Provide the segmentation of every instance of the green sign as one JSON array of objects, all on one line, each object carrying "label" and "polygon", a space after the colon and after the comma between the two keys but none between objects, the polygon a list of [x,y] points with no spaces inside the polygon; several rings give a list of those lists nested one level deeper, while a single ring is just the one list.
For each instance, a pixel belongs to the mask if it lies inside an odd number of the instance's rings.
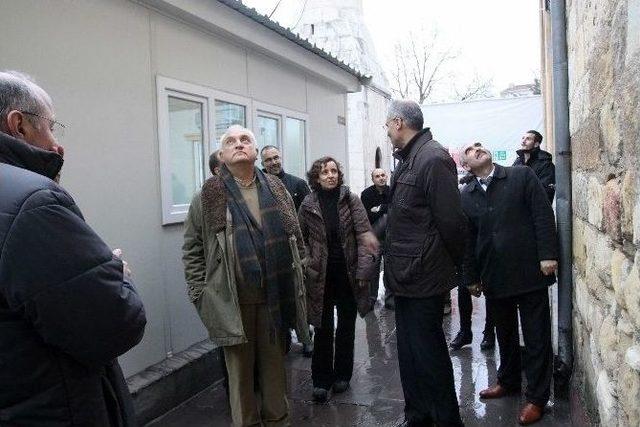
[{"label": "green sign", "polygon": [[505,161],[507,158],[507,154],[505,150],[498,150],[493,152],[493,156],[494,160],[499,161]]}]

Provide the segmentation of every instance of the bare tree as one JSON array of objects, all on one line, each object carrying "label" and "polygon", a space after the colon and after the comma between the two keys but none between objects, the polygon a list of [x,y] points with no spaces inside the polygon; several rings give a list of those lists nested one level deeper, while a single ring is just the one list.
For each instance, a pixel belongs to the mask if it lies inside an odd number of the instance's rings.
[{"label": "bare tree", "polygon": [[428,34],[424,28],[417,32],[409,32],[406,38],[396,44],[394,61],[391,72],[392,76],[392,91],[398,96],[404,99],[413,99],[421,104],[431,96],[435,85],[446,76],[445,70],[447,63],[456,58],[457,54],[452,47],[443,45],[441,41],[437,29]]},{"label": "bare tree", "polygon": [[475,73],[472,79],[460,89],[454,82],[453,88],[453,92],[455,96],[455,100],[462,101],[481,98],[487,98],[492,96],[493,82],[491,78],[481,77],[479,74]]}]

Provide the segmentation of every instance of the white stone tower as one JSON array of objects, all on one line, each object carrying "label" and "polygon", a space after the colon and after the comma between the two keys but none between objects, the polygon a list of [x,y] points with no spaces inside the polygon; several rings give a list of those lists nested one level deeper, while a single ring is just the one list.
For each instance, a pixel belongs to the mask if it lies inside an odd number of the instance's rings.
[{"label": "white stone tower", "polygon": [[391,169],[391,147],[381,126],[385,123],[387,105],[390,95],[388,81],[378,60],[372,38],[363,18],[363,0],[307,0],[301,17],[293,30],[299,32],[301,36],[316,44],[362,72],[373,77],[371,84],[364,87],[362,92],[348,95],[348,127],[349,161],[348,168],[349,184],[355,193],[372,184],[370,178],[371,170],[375,167],[376,151],[380,158],[380,167]]}]

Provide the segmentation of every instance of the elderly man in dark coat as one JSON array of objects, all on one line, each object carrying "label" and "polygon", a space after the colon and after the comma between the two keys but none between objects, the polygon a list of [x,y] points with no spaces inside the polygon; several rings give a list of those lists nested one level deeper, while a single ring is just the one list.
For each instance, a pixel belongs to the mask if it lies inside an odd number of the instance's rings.
[{"label": "elderly man in dark coat", "polygon": [[385,276],[395,299],[398,355],[401,379],[405,400],[405,418],[407,425],[418,426],[434,424],[452,426],[462,425],[455,393],[452,367],[442,326],[445,297],[457,283],[456,272],[463,260],[465,241],[466,220],[460,204],[455,163],[447,151],[433,139],[429,128],[423,129],[423,116],[419,105],[411,101],[392,101],[385,124],[391,142],[396,150],[394,155],[400,162],[393,174],[385,244]]},{"label": "elderly man in dark coat", "polygon": [[521,361],[518,326],[519,311],[525,346],[523,357],[525,374],[527,378],[526,403],[519,415],[520,424],[527,425],[538,421],[549,398],[552,369],[552,356],[550,310],[547,286],[554,284],[557,265],[557,239],[553,212],[544,189],[532,170],[527,167],[504,167],[492,163],[491,152],[478,142],[464,148],[460,156],[460,164],[476,177],[461,191],[462,206],[471,224],[464,266],[463,280],[475,295],[484,292],[493,313],[500,353],[500,365],[497,376],[497,384],[480,392],[480,397],[485,399],[498,398],[521,391]]},{"label": "elderly man in dark coat", "polygon": [[63,150],[56,139],[55,131],[63,126],[55,120],[50,96],[26,76],[15,72],[1,72],[0,77],[0,413],[0,426],[136,426],[131,398],[116,358],[137,344],[142,338],[146,321],[143,305],[131,282],[128,269],[121,259],[119,250],[113,252],[87,224],[71,196],[54,181],[61,170]]}]

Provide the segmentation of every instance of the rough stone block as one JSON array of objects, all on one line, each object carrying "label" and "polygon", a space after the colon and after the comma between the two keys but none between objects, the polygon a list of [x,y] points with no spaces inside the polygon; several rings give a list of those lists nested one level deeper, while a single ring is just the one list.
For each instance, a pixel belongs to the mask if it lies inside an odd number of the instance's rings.
[{"label": "rough stone block", "polygon": [[599,343],[600,355],[604,366],[611,374],[611,378],[616,378],[616,373],[621,361],[621,355],[618,346],[619,343],[615,319],[610,315],[604,317],[601,327],[600,327],[598,339]]},{"label": "rough stone block", "polygon": [[585,235],[585,223],[580,219],[574,217],[573,224],[573,230],[572,234],[573,238],[573,248],[574,264],[578,274],[584,277],[585,276],[586,268],[587,253]]},{"label": "rough stone block", "polygon": [[624,361],[621,365],[619,376],[618,388],[618,392],[621,409],[623,410],[625,417],[624,421],[630,426],[640,426],[640,345],[635,345],[628,348],[625,354]]},{"label": "rough stone block", "polygon": [[607,155],[610,164],[615,165],[619,163],[622,153],[622,140],[619,129],[618,112],[619,107],[611,97],[604,104],[600,112],[600,130]]},{"label": "rough stone block", "polygon": [[636,332],[634,327],[629,321],[627,316],[624,311],[620,315],[616,327],[618,338],[618,346],[620,354],[624,356],[627,349],[634,345]]},{"label": "rough stone block", "polygon": [[640,374],[640,345],[635,345],[628,348],[625,354],[625,361],[628,366]]},{"label": "rough stone block", "polygon": [[640,406],[638,402],[640,402],[640,373],[631,369],[627,366],[623,365],[620,370],[618,385],[619,395],[619,402],[621,411],[620,418],[620,425],[627,426],[640,426]]},{"label": "rough stone block", "polygon": [[626,52],[627,62],[629,62],[633,56],[640,52],[640,0],[627,0],[627,13],[626,36]]},{"label": "rough stone block", "polygon": [[608,375],[605,371],[601,371],[598,376],[596,390],[596,394],[598,399],[600,419],[603,426],[612,426],[617,425],[617,419],[618,413],[617,400],[615,396],[615,387]]},{"label": "rough stone block", "polygon": [[573,164],[576,169],[587,171],[595,171],[601,166],[601,154],[602,150],[600,136],[599,121],[599,113],[588,116],[575,133],[571,135],[573,159]]},{"label": "rough stone block", "polygon": [[640,250],[636,255],[633,266],[623,285],[623,291],[625,299],[625,304],[629,318],[636,328],[640,330],[640,273],[639,269],[640,257]]},{"label": "rough stone block", "polygon": [[593,294],[601,298],[600,294],[603,286],[608,288],[612,288],[611,281],[611,259],[614,252],[607,234],[601,232],[586,224],[584,234],[587,254],[585,279]]},{"label": "rough stone block", "polygon": [[588,319],[590,318],[590,315],[592,308],[591,302],[592,303],[588,288],[585,282],[579,277],[575,277],[574,286],[574,302],[577,313],[580,317],[583,324],[590,330]]},{"label": "rough stone block", "polygon": [[614,249],[611,259],[611,283],[614,291],[617,304],[623,308],[627,307],[626,306],[624,292],[624,284],[629,274],[629,272],[633,264],[631,260],[621,251],[617,249]]},{"label": "rough stone block", "polygon": [[621,184],[619,179],[615,178],[608,181],[605,186],[605,191],[603,208],[604,226],[605,230],[614,241],[621,242],[622,238],[621,222],[622,216],[621,189]]},{"label": "rough stone block", "polygon": [[634,238],[634,217],[635,219],[634,209],[636,205],[638,180],[638,176],[635,167],[630,167],[625,173],[622,181],[621,196],[621,205],[622,209],[621,228],[622,235],[625,240],[633,242]]},{"label": "rough stone block", "polygon": [[572,175],[572,194],[573,214],[580,219],[587,221],[588,219],[589,206],[588,183],[588,175],[584,173],[574,171]]},{"label": "rough stone block", "polygon": [[589,205],[588,216],[589,222],[597,228],[601,230],[603,219],[603,212],[604,194],[603,187],[595,176],[591,176],[589,179],[588,190],[588,195]]}]

